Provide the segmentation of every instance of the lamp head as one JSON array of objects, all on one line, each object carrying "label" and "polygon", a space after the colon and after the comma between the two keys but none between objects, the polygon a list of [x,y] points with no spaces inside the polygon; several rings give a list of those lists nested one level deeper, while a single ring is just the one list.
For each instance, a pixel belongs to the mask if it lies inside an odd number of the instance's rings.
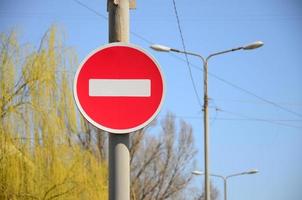
[{"label": "lamp head", "polygon": [[254,42],[243,47],[241,48],[244,50],[250,50],[258,48],[264,45],[265,44],[261,41],[258,41]]},{"label": "lamp head", "polygon": [[192,174],[195,175],[204,175],[204,173],[200,171],[194,170],[196,171],[192,171]]},{"label": "lamp head", "polygon": [[171,51],[171,48],[166,46],[157,44],[154,44],[149,47],[152,48],[154,50],[158,51],[167,52]]},{"label": "lamp head", "polygon": [[255,174],[259,172],[257,169],[254,169],[247,171],[246,174]]}]

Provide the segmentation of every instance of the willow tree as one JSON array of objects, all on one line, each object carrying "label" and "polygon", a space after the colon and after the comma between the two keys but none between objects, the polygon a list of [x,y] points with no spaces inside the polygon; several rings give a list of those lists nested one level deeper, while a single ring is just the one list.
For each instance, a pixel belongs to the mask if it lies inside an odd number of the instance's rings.
[{"label": "willow tree", "polygon": [[0,199],[42,199],[46,200],[55,199],[107,199],[107,168],[100,156],[90,149],[84,148],[77,136],[87,132],[89,128],[84,120],[80,116],[76,110],[72,95],[71,82],[73,69],[77,64],[77,60],[72,50],[63,46],[57,36],[55,27],[51,27],[44,35],[37,50],[26,45],[19,46],[15,32],[0,35],[0,154]]}]

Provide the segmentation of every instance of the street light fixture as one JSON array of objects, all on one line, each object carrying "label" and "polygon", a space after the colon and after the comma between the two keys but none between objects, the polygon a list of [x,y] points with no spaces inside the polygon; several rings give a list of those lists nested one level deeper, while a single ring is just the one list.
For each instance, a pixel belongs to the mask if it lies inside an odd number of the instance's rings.
[{"label": "street light fixture", "polygon": [[[224,200],[227,200],[227,182],[229,178],[237,176],[246,175],[250,175],[258,173],[259,171],[255,169],[253,169],[251,170],[239,173],[237,173],[225,176],[214,174],[210,174],[210,176],[217,177],[222,179],[224,183]],[[192,174],[195,175],[205,175],[205,173],[195,170],[197,171],[192,171]]]},{"label": "street light fixture", "polygon": [[150,47],[154,50],[158,51],[167,52],[171,51],[171,48],[169,47],[157,44],[152,45]]},{"label": "street light fixture", "polygon": [[247,174],[255,174],[259,172],[257,169],[252,169],[246,172],[244,173]]},{"label": "street light fixture", "polygon": [[[181,53],[185,53],[191,55],[200,55],[190,52],[188,52],[176,49],[166,46],[159,44],[154,44],[149,47],[153,49],[154,50],[164,52],[169,52],[171,51]],[[251,43],[247,45],[236,48],[234,48],[230,50],[219,52],[219,54],[224,53],[231,51],[241,50],[252,50],[260,47],[264,45],[265,44],[261,41],[258,41]],[[216,52],[215,54],[217,54]]]},{"label": "street light fixture", "polygon": [[243,47],[244,50],[250,50],[258,48],[264,45],[265,44],[261,41],[257,41],[255,42],[250,44]]},{"label": "street light fixture", "polygon": [[204,113],[204,155],[205,163],[204,161],[205,177],[205,200],[210,200],[210,190],[209,169],[209,152],[208,154],[209,146],[209,136],[208,132],[209,128],[208,121],[209,116],[208,115],[208,63],[209,59],[215,56],[235,51],[242,50],[250,50],[255,49],[261,47],[264,43],[260,41],[257,41],[250,44],[243,46],[227,50],[214,53],[211,54],[206,57],[204,57],[201,55],[197,53],[180,50],[158,44],[151,45],[150,48],[157,51],[164,52],[171,52],[169,51],[195,56],[201,59],[203,64],[204,87],[204,99],[203,97],[204,103],[203,107]]},{"label": "street light fixture", "polygon": [[191,172],[193,173],[191,174],[196,175],[204,175],[204,172],[203,172],[196,170]]}]

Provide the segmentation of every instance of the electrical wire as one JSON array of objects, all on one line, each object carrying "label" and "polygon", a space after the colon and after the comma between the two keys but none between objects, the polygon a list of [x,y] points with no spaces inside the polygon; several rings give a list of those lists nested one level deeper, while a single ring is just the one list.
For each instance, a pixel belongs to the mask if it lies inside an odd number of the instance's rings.
[{"label": "electrical wire", "polygon": [[[229,102],[233,102],[245,104],[267,104],[267,103],[256,101],[248,100],[232,99],[221,99],[215,98],[215,101]],[[280,105],[285,105],[295,107],[300,107],[302,106],[302,102],[274,102]]]},{"label": "electrical wire", "polygon": [[[272,101],[262,97],[252,92],[237,85],[218,76],[210,72],[208,72],[210,76],[244,93],[249,94],[249,95],[275,107],[292,114],[297,116],[301,118],[302,114],[299,113],[291,110]],[[173,54],[168,54],[182,61],[187,63],[187,66],[189,66],[189,71],[192,77],[192,74],[190,66],[202,71],[204,70],[198,66],[191,63],[189,61],[187,58],[185,59],[182,58]],[[76,3],[89,10],[102,18],[107,20],[108,18],[85,4],[78,0],[72,0]],[[144,41],[148,44],[153,44],[153,42],[138,34],[132,31],[131,30],[131,34],[140,39]],[[198,98],[198,102],[200,106],[201,104],[200,99],[198,94],[197,91],[196,86],[193,86],[195,93],[196,98]],[[175,13],[179,23],[179,19],[176,7],[175,0],[173,0],[173,2]],[[181,36],[182,34],[181,30],[180,28]],[[185,46],[183,46],[184,48],[185,50]],[[195,85],[195,83],[192,84]]]},{"label": "electrical wire", "polygon": [[233,112],[221,109],[220,111],[237,117],[241,117],[242,118],[241,120],[258,121],[265,122],[278,125],[290,127],[300,129],[302,129],[302,126],[298,126],[292,125],[285,123],[284,123],[280,120],[264,119],[260,118],[256,118],[250,117],[246,115]]},{"label": "electrical wire", "polygon": [[[78,0],[72,0],[76,3],[83,7],[92,12],[98,16],[106,20],[108,20],[108,17],[100,13],[96,10],[90,7]],[[152,42],[144,37],[132,31],[130,31],[131,34],[140,39],[148,44],[152,44]]]},{"label": "electrical wire", "polygon": [[[199,105],[202,107],[202,104],[200,100],[199,94],[198,94],[196,85],[194,81],[190,64],[187,54],[185,54],[186,59],[186,63],[188,67],[189,71],[190,78],[191,80],[195,95]],[[182,32],[180,25],[180,23],[176,6],[175,1],[173,0],[174,9],[177,20],[178,28],[179,28],[180,36],[182,41],[183,49],[186,50],[186,49]],[[72,0],[75,2],[85,8],[94,13],[98,16],[102,17],[102,18],[107,20],[109,18],[101,14],[97,11],[91,8],[85,4],[80,1],[76,0]],[[130,31],[131,34],[144,41],[149,44],[151,44],[153,43],[149,40],[134,32]]]},{"label": "electrical wire", "polygon": [[209,72],[209,76],[210,75],[218,80],[219,80],[237,89],[254,97],[258,99],[282,110],[297,116],[301,118],[302,116],[302,114],[299,113],[291,110],[274,102],[260,96],[241,87],[232,83],[231,82],[224,79],[214,74]]},{"label": "electrical wire", "polygon": [[[234,88],[240,91],[256,98],[267,104],[269,104],[282,110],[297,116],[301,118],[302,116],[302,114],[299,113],[291,110],[277,103],[260,96],[252,92],[237,85],[220,77],[209,71],[208,72],[209,76],[210,76]],[[191,63],[190,62],[191,66],[192,66],[198,70],[203,71],[203,69],[198,66]],[[177,59],[184,61],[182,62],[185,62],[185,60],[173,54],[170,55],[174,55]]]},{"label": "electrical wire", "polygon": [[[186,63],[188,69],[191,82],[196,98],[201,108],[203,107],[203,105],[200,100],[199,94],[198,94],[196,85],[193,77],[192,72],[190,65],[189,59],[187,54],[185,53]],[[183,51],[186,52],[186,47],[183,34],[180,23],[180,21],[177,9],[175,0],[172,0],[173,4],[174,11],[177,23],[180,36],[183,49]]]},{"label": "electrical wire", "polygon": [[[224,110],[219,109],[215,109],[217,114],[217,111],[219,111],[230,114],[234,116],[240,117],[242,118],[217,118],[217,115],[214,119],[214,121],[219,120],[238,120],[267,122],[268,123],[278,125],[295,128],[301,129],[302,127],[292,125],[284,123],[281,122],[284,121],[299,121],[297,120],[274,120],[268,119],[252,118],[245,115],[240,114]],[[280,109],[301,117],[302,117],[302,115],[301,114],[290,110],[276,103],[266,99],[249,91],[214,74],[209,72],[209,75],[222,82],[233,87],[234,88],[250,95],[266,103],[274,106]],[[169,54],[174,57],[183,61],[186,62],[187,66],[189,70],[190,77],[194,91],[196,97],[200,106],[202,107],[195,83],[192,74],[192,72],[190,64],[197,69],[203,71],[203,69],[190,63],[187,54],[185,54],[186,59],[185,60],[173,54]],[[182,31],[180,24],[180,22],[176,5],[175,0],[173,0],[173,5],[176,18],[181,39],[184,52],[185,50],[186,52],[186,48]],[[102,18],[107,20],[108,18],[100,13],[77,0],[72,0],[75,2],[89,10]],[[154,44],[151,41],[136,33],[131,31],[131,34],[149,44]],[[190,116],[192,117],[183,117],[186,118],[201,118],[199,117],[194,117]],[[176,116],[179,117],[181,116]]]},{"label": "electrical wire", "polygon": [[76,0],[73,0],[74,2],[80,5],[88,10],[92,12],[98,16],[106,20],[109,18],[104,15],[100,13],[96,10],[88,6],[80,1]]},{"label": "electrical wire", "polygon": [[[272,119],[258,118],[250,117],[246,115],[241,114],[223,110],[220,110],[220,111],[233,116],[236,116],[237,118],[218,117],[215,117],[217,116],[210,118],[211,120],[220,121],[238,121],[257,122],[263,122],[271,124],[276,125],[293,128],[301,130],[302,128],[302,126],[298,126],[286,123],[283,122],[302,122],[302,120],[284,119]],[[174,117],[182,119],[194,119],[201,120],[202,118],[202,116],[189,116],[177,115]],[[163,116],[159,115],[160,118],[165,116]]]}]

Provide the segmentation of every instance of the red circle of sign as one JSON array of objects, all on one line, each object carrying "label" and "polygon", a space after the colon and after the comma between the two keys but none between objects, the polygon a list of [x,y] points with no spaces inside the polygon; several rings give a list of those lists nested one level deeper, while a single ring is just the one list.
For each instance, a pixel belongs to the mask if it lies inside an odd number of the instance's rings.
[{"label": "red circle of sign", "polygon": [[[159,66],[154,58],[141,49],[133,45],[118,43],[112,43],[94,51],[84,59],[77,71],[74,82],[74,96],[78,107],[80,111],[87,120],[94,125],[99,128],[106,131],[119,134],[133,132],[145,126],[153,120],[159,111],[164,98],[164,80]],[[150,96],[89,96],[89,79],[106,80],[150,80]]]}]

